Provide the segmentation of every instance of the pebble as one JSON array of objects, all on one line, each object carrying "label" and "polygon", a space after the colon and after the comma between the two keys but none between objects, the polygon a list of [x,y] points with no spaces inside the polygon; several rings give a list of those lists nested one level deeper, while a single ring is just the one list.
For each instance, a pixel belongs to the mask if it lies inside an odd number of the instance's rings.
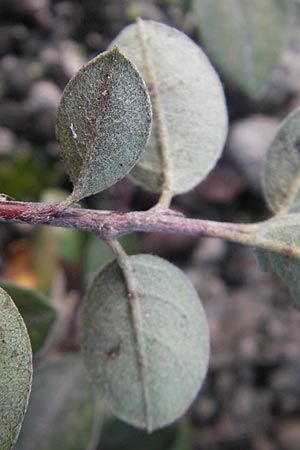
[{"label": "pebble", "polygon": [[6,128],[0,127],[0,155],[5,155],[10,153],[14,148],[16,144],[16,139],[14,133],[10,130]]},{"label": "pebble", "polygon": [[63,77],[65,83],[77,72],[84,63],[86,63],[86,59],[81,51],[80,46],[71,40],[66,40],[56,45],[51,44],[42,48],[40,52],[40,59],[44,66],[46,71],[47,71],[56,78],[60,82]]},{"label": "pebble", "polygon": [[18,58],[13,55],[8,55],[3,57],[1,61],[1,73],[5,87],[5,92],[7,96],[9,95],[13,98],[21,99],[26,96],[31,85],[34,79],[33,75],[31,74],[27,64],[22,61],[22,59]]},{"label": "pebble", "polygon": [[31,15],[35,13],[41,9],[49,8],[49,0],[21,0],[23,1],[17,0],[2,0],[2,4],[1,6],[6,13],[13,15]]},{"label": "pebble", "polygon": [[269,146],[274,136],[279,124],[278,118],[257,114],[244,119],[238,120],[233,123],[230,132],[228,142],[227,154],[244,175],[250,187],[257,193],[261,193],[261,174],[265,157]]},{"label": "pebble", "polygon": [[281,450],[299,450],[300,446],[300,419],[296,419],[292,420],[290,419],[278,424],[277,430],[277,434],[279,442],[282,445]]},{"label": "pebble", "polygon": [[27,102],[29,107],[33,113],[41,113],[47,111],[56,111],[61,97],[61,92],[57,86],[53,82],[49,81],[39,81],[34,84],[30,90]]},{"label": "pebble", "polygon": [[198,265],[214,264],[224,258],[226,254],[227,249],[227,245],[225,241],[221,239],[217,239],[206,237],[202,237],[198,242],[193,252],[192,258],[193,264]]}]

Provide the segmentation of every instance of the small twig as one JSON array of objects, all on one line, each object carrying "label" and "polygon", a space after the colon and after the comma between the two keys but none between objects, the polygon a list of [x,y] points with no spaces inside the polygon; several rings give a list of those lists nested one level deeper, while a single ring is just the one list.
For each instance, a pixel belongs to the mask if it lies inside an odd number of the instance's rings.
[{"label": "small twig", "polygon": [[0,222],[8,222],[23,223],[35,225],[44,225],[67,228],[74,228],[94,233],[105,240],[112,240],[122,235],[134,232],[147,232],[176,233],[194,236],[206,236],[224,239],[246,245],[258,247],[300,258],[300,250],[292,246],[261,237],[255,233],[262,223],[248,224],[239,224],[187,218],[176,211],[159,206],[143,212],[129,212],[107,211],[73,208],[68,208],[57,214],[57,204],[7,201],[0,201]]},{"label": "small twig", "polygon": [[167,209],[170,207],[171,202],[174,195],[173,192],[167,189],[165,190],[163,190],[158,201],[158,205]]}]

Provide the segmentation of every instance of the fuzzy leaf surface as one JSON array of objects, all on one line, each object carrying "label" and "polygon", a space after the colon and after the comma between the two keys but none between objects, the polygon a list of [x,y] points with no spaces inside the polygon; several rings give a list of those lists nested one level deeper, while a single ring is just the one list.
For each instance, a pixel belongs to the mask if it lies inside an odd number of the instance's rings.
[{"label": "fuzzy leaf surface", "polygon": [[[300,261],[299,256],[295,257],[291,250],[291,255],[287,255],[274,252],[268,250],[256,249],[255,253],[256,253],[259,263],[263,270],[279,276],[288,288],[295,307],[300,310]],[[258,230],[257,234],[262,237],[267,238],[273,241],[289,245],[299,254],[300,246],[300,214],[288,214],[290,215],[279,216],[269,221]]]},{"label": "fuzzy leaf surface", "polygon": [[55,309],[47,303],[39,293],[7,281],[0,280],[0,286],[13,298],[26,325],[30,339],[33,353],[35,353],[42,348],[46,340],[57,317],[57,313]]},{"label": "fuzzy leaf surface", "polygon": [[171,423],[183,414],[190,405],[200,388],[206,373],[209,354],[209,337],[205,315],[199,297],[190,282],[180,270],[163,259],[148,255],[136,255],[128,257],[135,283],[135,290],[128,294],[123,273],[115,261],[108,264],[97,274],[89,290],[84,308],[83,323],[83,354],[87,368],[101,396],[117,417],[140,428],[146,428],[151,431]]},{"label": "fuzzy leaf surface", "polygon": [[268,204],[274,213],[300,212],[300,108],[295,109],[283,122],[271,144],[265,162],[263,174],[263,182],[264,194]]},{"label": "fuzzy leaf surface", "polygon": [[206,47],[209,53],[218,65],[230,79],[251,96],[255,98],[260,96],[272,72],[278,64],[286,40],[288,28],[289,6],[288,0],[228,0],[224,1],[194,0],[194,9],[196,14],[198,27]]},{"label": "fuzzy leaf surface", "polygon": [[51,450],[55,449],[64,450],[92,450],[96,448],[98,442],[99,418],[95,406],[93,391],[87,381],[85,372],[80,356],[68,356],[47,363],[43,363],[35,369],[33,382],[32,393],[24,423],[15,450]]},{"label": "fuzzy leaf surface", "polygon": [[150,132],[151,122],[151,106],[148,94],[143,81],[136,69],[127,58],[115,48],[107,52],[101,54],[80,69],[70,81],[64,90],[58,111],[57,122],[57,136],[62,157],[74,185],[73,200],[77,200],[99,192],[114,184],[126,175],[140,156],[145,147]]},{"label": "fuzzy leaf surface", "polygon": [[1,450],[8,450],[12,449],[17,438],[21,427],[24,415],[26,411],[31,388],[32,372],[32,357],[29,337],[24,323],[21,316],[9,295],[0,287],[0,446]]},{"label": "fuzzy leaf surface", "polygon": [[151,137],[146,150],[131,173],[133,179],[151,191],[168,190],[176,194],[188,191],[205,178],[216,163],[222,151],[227,132],[227,114],[223,91],[218,77],[208,59],[199,47],[183,33],[159,22],[139,20],[136,24],[130,25],[121,32],[114,42],[138,67],[149,88],[153,107],[153,125]]}]

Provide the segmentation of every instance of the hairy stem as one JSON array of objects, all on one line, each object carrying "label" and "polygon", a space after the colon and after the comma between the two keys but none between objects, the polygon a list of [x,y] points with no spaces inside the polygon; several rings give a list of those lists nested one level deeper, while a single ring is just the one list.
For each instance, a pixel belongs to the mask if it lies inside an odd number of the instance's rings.
[{"label": "hairy stem", "polygon": [[163,190],[158,201],[158,205],[159,205],[167,209],[169,208],[174,194],[173,193],[172,191],[165,189],[167,190]]},{"label": "hairy stem", "polygon": [[155,207],[147,211],[137,212],[102,211],[78,208],[69,208],[57,213],[57,204],[42,203],[6,201],[0,201],[0,222],[11,222],[79,229],[93,233],[106,240],[112,240],[122,235],[134,232],[147,232],[176,233],[194,236],[206,236],[225,239],[245,245],[254,246],[300,258],[300,249],[258,236],[255,232],[260,227],[262,223],[250,224],[238,224],[188,218],[174,210],[161,207]]}]

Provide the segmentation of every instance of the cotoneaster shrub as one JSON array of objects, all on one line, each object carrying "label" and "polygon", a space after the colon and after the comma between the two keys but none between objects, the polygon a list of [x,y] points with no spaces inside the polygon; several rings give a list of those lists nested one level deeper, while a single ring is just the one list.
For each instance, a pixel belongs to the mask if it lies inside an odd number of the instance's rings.
[{"label": "cotoneaster shrub", "polygon": [[[133,425],[152,431],[175,421],[188,409],[201,388],[209,362],[209,333],[202,304],[195,290],[182,271],[169,262],[152,255],[127,255],[116,238],[135,231],[172,232],[217,237],[252,246],[262,267],[280,276],[289,286],[294,304],[299,308],[300,204],[299,168],[300,116],[299,109],[286,118],[274,139],[267,156],[263,178],[265,196],[275,216],[264,223],[248,224],[219,223],[206,220],[190,219],[170,208],[172,198],[191,189],[204,179],[220,157],[227,135],[227,112],[222,86],[216,73],[203,51],[183,33],[163,24],[139,19],[136,23],[125,28],[108,49],[80,69],[69,82],[63,93],[57,116],[57,137],[61,155],[74,187],[69,197],[57,203],[35,203],[11,201],[3,196],[0,201],[0,220],[87,230],[105,241],[114,252],[115,259],[100,269],[87,290],[83,314],[82,357],[97,394],[91,394],[85,381],[81,358],[77,356],[45,364],[37,370],[28,414],[16,448],[25,450],[54,448],[57,442],[50,429],[68,429],[68,419],[81,412],[81,426],[65,435],[62,450],[76,444],[81,448],[96,448],[99,423],[99,402],[104,402],[116,416]],[[2,450],[9,450],[15,445],[26,410],[31,389],[32,371],[32,355],[29,337],[20,312],[26,318],[25,297],[32,301],[33,293],[7,283],[0,290],[0,445]],[[145,212],[94,211],[76,207],[76,202],[110,187],[128,173],[133,181],[160,195],[157,205]],[[30,336],[34,351],[40,347],[56,317],[56,312],[39,297],[35,296],[35,304],[38,309],[40,330],[39,341],[35,335]],[[49,395],[43,388],[46,384],[57,388],[57,408],[50,417],[43,408]],[[42,432],[37,431],[39,422],[43,423]],[[16,309],[12,297],[17,303],[21,312]]]}]

